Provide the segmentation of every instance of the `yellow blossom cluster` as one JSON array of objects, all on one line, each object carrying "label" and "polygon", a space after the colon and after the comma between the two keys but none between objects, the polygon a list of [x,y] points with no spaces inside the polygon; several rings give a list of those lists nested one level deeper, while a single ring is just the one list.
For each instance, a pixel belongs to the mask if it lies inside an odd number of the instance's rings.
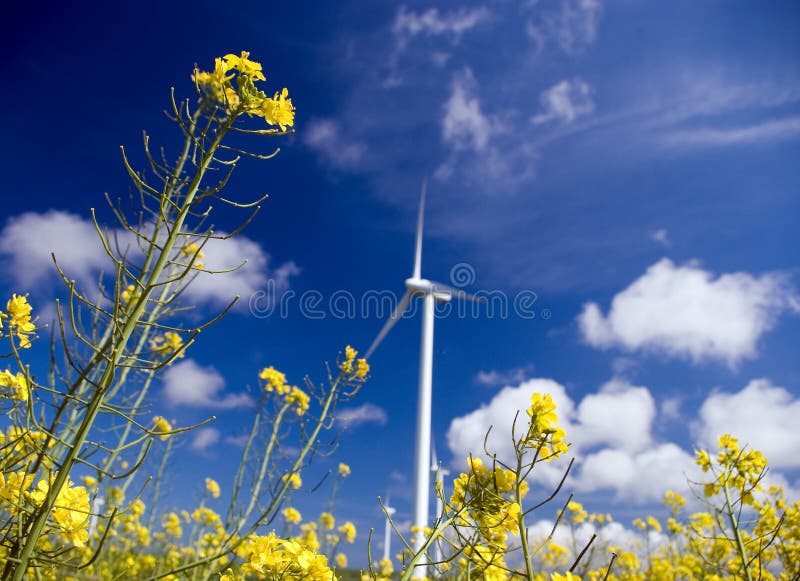
[{"label": "yellow blossom cluster", "polygon": [[745,491],[742,497],[742,502],[751,506],[754,502],[754,492],[762,490],[760,482],[764,475],[767,462],[765,457],[759,451],[747,448],[741,450],[737,439],[728,434],[723,434],[718,441],[719,452],[716,457],[716,463],[713,462],[708,452],[704,450],[696,451],[696,463],[705,472],[710,472],[715,478],[704,485],[704,493],[707,498],[713,496],[725,488]]},{"label": "yellow blossom cluster", "polygon": [[[295,110],[286,88],[269,97],[255,86],[255,82],[266,80],[260,63],[249,59],[249,52],[243,51],[238,55],[228,54],[221,58],[216,58],[214,70],[209,72],[195,70],[193,78],[202,94],[216,105],[221,107],[231,116],[245,113],[249,115],[263,118],[267,124],[280,126],[281,132],[294,125]],[[232,85],[235,78],[236,88]]]},{"label": "yellow blossom cluster", "polygon": [[172,331],[167,331],[161,336],[154,338],[151,342],[151,347],[154,352],[165,357],[170,357],[177,354],[177,358],[181,358],[185,356],[184,341],[180,334]]},{"label": "yellow blossom cluster", "polygon": [[[50,517],[63,536],[76,546],[83,546],[88,540],[88,526],[90,515],[89,497],[86,488],[82,486],[75,486],[68,480],[56,496],[55,505]],[[39,481],[33,491],[26,495],[37,507],[43,503],[49,492],[50,486],[56,476],[54,472],[49,481],[44,479]]]},{"label": "yellow blossom cluster", "polygon": [[352,379],[357,379],[362,380],[366,378],[370,369],[368,362],[362,358],[357,359],[358,351],[349,345],[345,349],[345,358],[340,362],[339,367],[342,374]]},{"label": "yellow blossom cluster", "polygon": [[204,252],[202,251],[197,243],[192,242],[183,246],[180,251],[184,257],[193,260],[192,267],[201,271],[204,267],[202,260],[205,256]]},{"label": "yellow blossom cluster", "polygon": [[564,430],[557,425],[558,417],[555,411],[556,405],[550,394],[537,393],[532,394],[530,407],[526,411],[530,419],[528,432],[525,443],[528,447],[537,449],[542,458],[549,461],[567,452],[568,446],[565,440],[566,435]]},{"label": "yellow blossom cluster", "polygon": [[343,463],[339,463],[338,468],[338,475],[343,478],[344,478],[350,475],[351,471],[350,467],[347,464]]},{"label": "yellow blossom cluster", "polygon": [[206,477],[205,482],[206,490],[211,494],[212,498],[216,499],[220,497],[221,491],[218,482],[211,478]]},{"label": "yellow blossom cluster", "polygon": [[27,295],[21,295],[13,294],[11,299],[7,302],[6,312],[0,312],[0,329],[4,329],[4,320],[7,320],[10,336],[16,335],[19,342],[19,348],[29,348],[31,345],[30,335],[35,332],[36,327],[32,320],[32,307],[27,301]]},{"label": "yellow blossom cluster", "polygon": [[162,416],[155,416],[153,419],[154,426],[152,431],[161,433],[157,436],[162,440],[167,440],[169,436],[168,432],[171,432],[173,429],[172,425]]},{"label": "yellow blossom cluster", "polygon": [[27,402],[30,396],[30,389],[25,374],[19,372],[13,373],[9,370],[0,371],[0,387],[10,388],[7,394],[4,393],[1,395],[9,397],[13,400]]},{"label": "yellow blossom cluster", "polygon": [[292,386],[287,383],[285,374],[270,366],[261,370],[258,376],[264,383],[263,389],[267,392],[273,392],[279,395],[285,396],[284,400],[286,405],[294,405],[297,416],[303,416],[309,408],[310,402],[310,398],[308,394],[297,386]]},{"label": "yellow blossom cluster", "polygon": [[[241,566],[242,573],[255,575],[260,579],[276,580],[281,579],[306,579],[310,581],[331,581],[336,579],[328,564],[326,556],[319,554],[295,540],[278,538],[273,532],[265,536],[253,535],[249,537],[236,549],[236,554],[246,562]],[[226,573],[229,579],[236,579],[231,571]],[[226,579],[225,574],[221,579]]]}]

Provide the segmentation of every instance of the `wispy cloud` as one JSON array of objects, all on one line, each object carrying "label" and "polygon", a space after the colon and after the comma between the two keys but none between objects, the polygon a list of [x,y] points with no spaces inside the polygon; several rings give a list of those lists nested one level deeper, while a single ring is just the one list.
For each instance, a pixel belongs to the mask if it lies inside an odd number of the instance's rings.
[{"label": "wispy cloud", "polygon": [[679,267],[668,259],[662,259],[613,299],[609,314],[604,316],[596,303],[586,304],[578,320],[584,338],[590,345],[604,349],[617,346],[632,351],[654,351],[698,361],[709,359],[723,360],[733,367],[743,358],[750,358],[756,355],[758,341],[765,332],[772,328],[778,316],[785,311],[800,312],[800,299],[784,275],[768,274],[757,277],[743,272],[724,274],[717,277],[693,263]]},{"label": "wispy cloud", "polygon": [[468,67],[453,78],[451,95],[444,107],[444,116],[442,120],[442,140],[458,150],[469,149],[475,151],[482,151],[486,149],[492,130],[492,125],[489,119],[482,111],[480,102],[475,93],[476,83],[473,72]]},{"label": "wispy cloud", "polygon": [[474,380],[476,384],[486,387],[493,387],[513,385],[517,385],[529,377],[534,372],[534,365],[527,365],[525,366],[517,367],[502,371],[494,369],[486,371],[482,370],[477,373]]},{"label": "wispy cloud", "polygon": [[547,2],[531,1],[529,10],[532,14],[527,23],[526,32],[534,43],[537,52],[541,51],[546,45],[552,43],[565,53],[572,54],[583,51],[597,39],[599,25],[602,12],[602,4],[600,0],[559,0]]},{"label": "wispy cloud", "polygon": [[337,169],[356,170],[364,158],[366,147],[363,143],[353,140],[342,128],[338,121],[331,119],[310,119],[303,133],[303,141],[308,148],[318,153],[324,162]]},{"label": "wispy cloud", "polygon": [[170,405],[216,409],[222,410],[254,406],[253,399],[247,394],[243,393],[223,395],[225,381],[222,375],[212,367],[203,367],[199,365],[191,358],[170,366],[163,375],[163,393]]},{"label": "wispy cloud", "polygon": [[[399,68],[399,59],[406,50],[410,42],[418,37],[437,39],[442,38],[446,40],[447,46],[457,45],[464,34],[490,19],[491,14],[486,7],[461,8],[455,11],[441,12],[435,7],[419,12],[410,10],[404,4],[397,9],[391,28],[395,44],[390,54],[388,65],[389,73],[382,83],[385,88],[394,88],[404,83]],[[431,62],[440,67],[449,60],[449,54],[441,49],[428,52]]]},{"label": "wispy cloud", "polygon": [[754,124],[731,127],[696,127],[685,129],[677,129],[666,132],[661,138],[661,142],[664,146],[683,149],[692,148],[724,147],[748,144],[772,143],[800,137],[800,116],[790,116],[785,118],[770,120]]},{"label": "wispy cloud", "polygon": [[380,425],[385,425],[388,420],[388,415],[385,409],[370,403],[365,403],[357,407],[345,408],[338,410],[336,414],[336,420],[348,427],[356,427],[368,423],[372,423]]},{"label": "wispy cloud", "polygon": [[207,452],[209,448],[218,443],[220,439],[220,431],[211,427],[203,427],[194,431],[194,436],[190,445],[191,450],[201,453]]},{"label": "wispy cloud", "polygon": [[588,83],[579,78],[568,80],[563,80],[541,93],[540,98],[541,112],[534,116],[532,120],[535,125],[554,121],[570,124],[580,117],[586,116],[594,112],[595,108],[593,97],[593,90]]}]

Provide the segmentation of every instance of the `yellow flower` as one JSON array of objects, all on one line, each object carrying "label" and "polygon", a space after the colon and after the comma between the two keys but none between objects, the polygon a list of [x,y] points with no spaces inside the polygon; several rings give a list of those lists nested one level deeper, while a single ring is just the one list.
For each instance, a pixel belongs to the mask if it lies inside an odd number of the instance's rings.
[{"label": "yellow flower", "polygon": [[303,416],[309,407],[310,398],[305,392],[297,387],[292,387],[290,393],[286,395],[285,400],[287,404],[294,404],[297,406],[295,410],[298,416]]},{"label": "yellow flower", "polygon": [[333,515],[327,512],[322,512],[319,519],[321,525],[324,530],[332,530],[335,525],[335,520]]},{"label": "yellow flower", "polygon": [[9,370],[0,371],[0,386],[12,388],[10,396],[12,400],[27,402],[29,400],[30,390],[26,377],[23,373],[12,374],[13,373]]},{"label": "yellow flower", "polygon": [[[169,432],[173,429],[170,423],[166,419],[161,416],[155,416],[153,419],[154,425],[153,432]],[[165,433],[158,436],[161,440],[166,440],[170,435]]]},{"label": "yellow flower", "polygon": [[338,467],[338,473],[340,477],[346,477],[350,475],[351,471],[350,467],[346,464],[344,463],[340,463]]},{"label": "yellow flower", "polygon": [[281,131],[285,131],[285,126],[294,126],[295,109],[291,101],[288,97],[288,89],[284,88],[280,93],[276,92],[273,98],[266,98],[262,101],[256,114],[263,117],[268,124],[280,126]]},{"label": "yellow flower", "polygon": [[296,490],[302,486],[302,480],[299,473],[294,472],[296,473],[286,474],[282,476],[282,481],[288,481],[291,487]]},{"label": "yellow flower", "polygon": [[178,352],[178,357],[185,357],[185,351],[183,350],[184,344],[182,337],[177,333],[168,331],[161,337],[157,337],[151,341],[151,346],[155,352],[161,355],[168,356]]},{"label": "yellow flower", "polygon": [[370,367],[366,359],[361,358],[357,360],[356,365],[355,376],[361,378],[365,377],[369,373]]},{"label": "yellow flower", "polygon": [[347,559],[346,555],[343,553],[338,553],[335,558],[335,562],[338,567],[343,568],[347,567],[348,560]]},{"label": "yellow flower", "polygon": [[16,334],[20,344],[20,348],[28,348],[32,345],[28,336],[36,330],[35,324],[31,322],[31,317],[32,307],[27,301],[27,296],[20,296],[13,294],[11,299],[7,302],[7,315],[9,327],[12,333]]},{"label": "yellow flower", "polygon": [[286,507],[282,512],[284,518],[287,524],[296,524],[301,522],[302,518],[301,513],[296,509],[292,507]]},{"label": "yellow flower", "polygon": [[240,74],[246,75],[255,80],[265,81],[266,80],[262,72],[262,64],[249,59],[249,52],[245,51],[241,51],[241,55],[237,56],[233,54],[228,54],[223,57],[229,70],[238,70]]},{"label": "yellow flower", "polygon": [[267,392],[276,391],[279,395],[284,395],[290,392],[291,388],[286,382],[286,375],[271,366],[261,370],[259,373],[259,379],[266,381],[264,388]]},{"label": "yellow flower", "polygon": [[221,492],[219,484],[214,480],[210,478],[205,478],[205,485],[207,490],[211,495],[215,499],[219,498]]},{"label": "yellow flower", "polygon": [[355,540],[357,534],[355,525],[352,522],[348,521],[339,527],[338,531],[345,535],[345,538],[348,543],[353,543]]},{"label": "yellow flower", "polygon": [[204,265],[201,259],[205,257],[205,253],[200,250],[200,246],[193,242],[183,246],[181,250],[182,254],[187,258],[191,258],[195,261],[193,267],[197,269],[203,269]]}]

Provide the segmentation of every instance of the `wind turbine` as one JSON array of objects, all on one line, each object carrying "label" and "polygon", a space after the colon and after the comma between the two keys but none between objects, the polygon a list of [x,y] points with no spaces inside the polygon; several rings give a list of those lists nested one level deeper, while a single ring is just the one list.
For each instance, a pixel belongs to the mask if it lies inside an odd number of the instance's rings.
[{"label": "wind turbine", "polygon": [[[450,474],[450,471],[442,467],[437,458],[435,443],[432,446],[432,459],[431,470],[434,474],[435,488],[437,492],[436,499],[436,511],[437,519],[442,513],[443,508],[444,484],[444,477]],[[437,563],[443,562],[443,556],[441,544],[437,542],[435,558]]]},{"label": "wind turbine", "polygon": [[[413,297],[420,297],[423,301],[417,416],[416,421],[414,469],[413,525],[418,528],[413,544],[415,551],[419,551],[425,543],[424,529],[429,523],[430,464],[431,434],[432,373],[433,367],[433,328],[436,302],[449,302],[454,296],[462,299],[480,300],[464,291],[422,278],[421,271],[423,225],[426,191],[426,182],[423,182],[420,199],[417,223],[414,264],[412,276],[405,281],[406,292],[364,356],[369,359],[376,349],[407,309]],[[423,556],[419,566],[423,567],[427,566],[427,559]]]},{"label": "wind turbine", "polygon": [[391,528],[391,517],[397,510],[389,505],[389,497],[387,493],[387,500],[385,505],[384,503],[384,508],[386,515],[384,546],[383,559],[386,560],[391,560],[391,554],[390,547],[392,531]]}]

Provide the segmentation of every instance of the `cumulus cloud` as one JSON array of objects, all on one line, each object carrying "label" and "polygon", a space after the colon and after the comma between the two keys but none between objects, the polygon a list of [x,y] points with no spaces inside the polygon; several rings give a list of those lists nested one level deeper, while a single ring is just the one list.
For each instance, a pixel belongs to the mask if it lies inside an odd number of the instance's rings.
[{"label": "cumulus cloud", "polygon": [[693,456],[673,443],[664,443],[649,449],[634,453],[623,449],[608,448],[592,453],[581,459],[578,477],[574,480],[576,487],[579,491],[590,492],[600,490],[613,490],[617,499],[625,499],[640,503],[655,502],[662,500],[666,490],[681,490],[686,488],[688,475],[695,472]]},{"label": "cumulus cloud", "polygon": [[350,170],[357,169],[363,159],[366,152],[366,146],[362,143],[353,140],[343,131],[339,122],[332,119],[310,119],[303,134],[303,141],[308,148],[314,151],[328,164],[337,169]]},{"label": "cumulus cloud", "polygon": [[20,288],[35,288],[55,280],[57,275],[51,254],[55,254],[55,258],[68,276],[84,284],[96,282],[96,274],[102,270],[110,270],[112,264],[102,247],[96,231],[92,223],[73,214],[55,210],[42,213],[29,212],[10,218],[0,234],[0,253],[7,259],[6,270]]},{"label": "cumulus cloud", "polygon": [[566,53],[571,54],[581,52],[596,40],[602,9],[602,4],[600,0],[561,0],[553,2],[533,3],[534,16],[527,22],[526,31],[528,35],[535,43],[537,52],[549,43],[553,43]]},{"label": "cumulus cloud", "polygon": [[355,427],[367,423],[372,423],[380,425],[385,425],[388,420],[388,416],[386,410],[376,405],[369,403],[365,403],[357,407],[345,408],[338,410],[336,414],[336,420],[349,427]]},{"label": "cumulus cloud", "polygon": [[[50,288],[58,276],[51,257],[52,252],[68,277],[76,280],[85,288],[93,288],[101,271],[112,272],[113,265],[103,250],[92,222],[70,213],[52,210],[42,213],[31,212],[10,218],[0,233],[0,253],[4,258],[4,268],[21,289]],[[272,286],[276,294],[282,292],[288,287],[290,278],[300,272],[298,266],[291,260],[271,270],[270,257],[258,243],[244,236],[240,235],[226,240],[209,239],[203,247],[205,268],[211,271],[230,269],[242,264],[238,270],[217,274],[199,272],[186,291],[186,295],[196,302],[212,304],[216,306],[227,304],[237,295],[247,297]],[[139,250],[129,232],[111,229],[107,234],[112,241],[116,241],[123,252],[127,250],[134,259]],[[247,300],[239,302],[245,308]]]},{"label": "cumulus cloud", "polygon": [[717,277],[693,263],[679,267],[668,259],[663,259],[648,269],[644,275],[614,297],[608,316],[593,302],[586,304],[578,320],[584,340],[594,347],[605,349],[618,346],[631,351],[650,350],[690,359],[695,362],[710,359],[722,360],[733,366],[741,359],[755,357],[759,338],[774,326],[778,315],[787,310],[800,312],[800,300],[782,275],[768,274],[758,277],[742,272],[721,275]]},{"label": "cumulus cloud", "polygon": [[[649,390],[614,378],[594,393],[587,395],[576,405],[561,384],[549,379],[531,379],[517,386],[504,388],[487,404],[452,421],[447,434],[448,445],[453,455],[456,466],[463,467],[470,452],[477,453],[484,449],[484,439],[489,431],[488,449],[506,462],[512,458],[511,429],[513,419],[519,411],[518,430],[528,418],[524,411],[530,403],[530,395],[535,392],[550,393],[556,403],[559,423],[565,429],[572,446],[568,455],[578,457],[579,463],[568,482],[569,486],[581,491],[611,491],[619,498],[626,498],[639,503],[659,501],[670,487],[685,488],[686,475],[692,471],[693,457],[675,444],[654,442],[652,431],[657,406]],[[555,485],[561,478],[566,467],[566,458],[550,463],[540,464],[534,472],[534,478],[548,485]]]},{"label": "cumulus cloud", "polygon": [[190,446],[191,450],[198,452],[205,452],[212,446],[219,442],[220,438],[220,431],[211,427],[203,427],[194,431],[194,437]]},{"label": "cumulus cloud", "polygon": [[730,393],[719,391],[709,396],[701,406],[698,420],[693,427],[696,436],[702,446],[715,449],[719,435],[727,433],[739,438],[741,445],[748,445],[763,452],[773,468],[800,468],[800,432],[797,428],[797,420],[800,416],[800,400],[784,388],[773,385],[768,379],[755,379],[738,392]]},{"label": "cumulus cloud", "polygon": [[541,93],[540,98],[541,112],[532,118],[532,122],[537,125],[554,121],[569,124],[577,119],[588,115],[594,112],[595,106],[593,95],[593,90],[589,84],[579,78],[568,80],[563,80]]},{"label": "cumulus cloud", "polygon": [[483,151],[487,147],[492,130],[488,117],[482,112],[480,102],[475,93],[475,79],[471,70],[467,68],[453,78],[451,95],[444,108],[445,112],[442,123],[442,137],[444,141],[459,150]]},{"label": "cumulus cloud", "polygon": [[222,395],[225,385],[225,381],[221,374],[212,367],[203,367],[199,365],[191,358],[170,366],[163,375],[163,390],[164,396],[171,405],[218,409],[222,410],[253,406],[253,402],[250,396],[243,393]]}]

